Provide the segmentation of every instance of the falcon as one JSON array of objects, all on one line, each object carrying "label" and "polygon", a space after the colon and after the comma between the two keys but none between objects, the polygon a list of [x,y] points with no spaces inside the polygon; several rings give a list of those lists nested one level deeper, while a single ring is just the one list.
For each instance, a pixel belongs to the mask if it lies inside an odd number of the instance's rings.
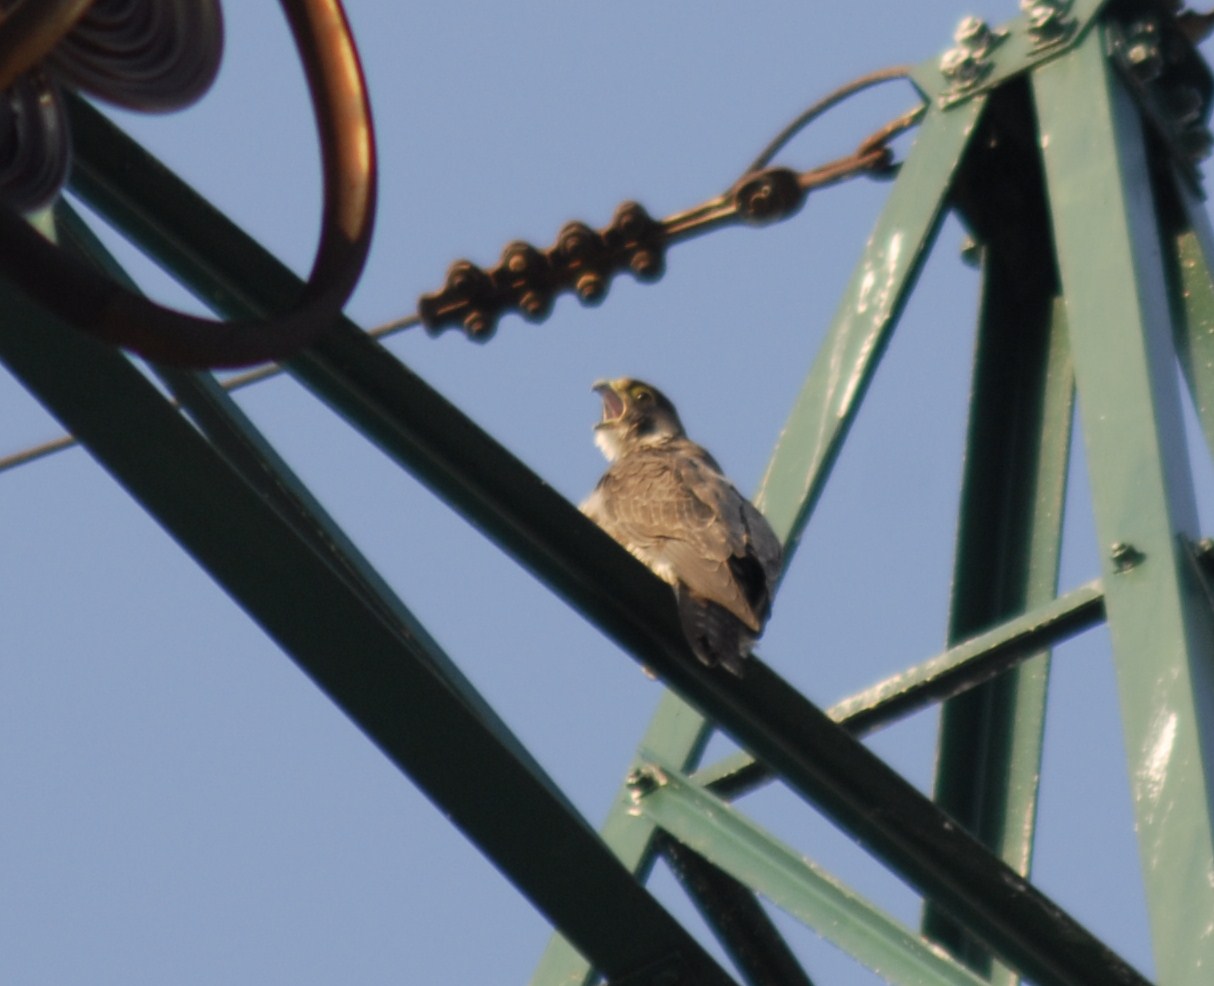
[{"label": "falcon", "polygon": [[683,631],[696,657],[707,666],[719,665],[741,677],[745,661],[766,623],[781,565],[781,544],[763,515],[734,488],[710,453],[687,437],[675,407],[657,388],[632,378],[596,382],[593,388],[603,401],[602,419],[595,425],[595,441],[611,464],[581,508],[584,513],[675,590]]}]

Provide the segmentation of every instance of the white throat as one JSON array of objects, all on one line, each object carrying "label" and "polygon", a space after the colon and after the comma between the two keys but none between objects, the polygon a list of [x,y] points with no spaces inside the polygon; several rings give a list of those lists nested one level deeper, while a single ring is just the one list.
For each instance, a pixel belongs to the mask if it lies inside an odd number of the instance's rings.
[{"label": "white throat", "polygon": [[594,442],[609,462],[614,462],[619,456],[621,449],[620,439],[617,429],[609,427],[595,428]]}]

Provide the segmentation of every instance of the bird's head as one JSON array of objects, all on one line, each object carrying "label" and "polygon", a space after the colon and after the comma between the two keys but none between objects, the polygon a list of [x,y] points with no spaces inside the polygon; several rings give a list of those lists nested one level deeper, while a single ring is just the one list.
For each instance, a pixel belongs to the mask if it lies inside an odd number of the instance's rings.
[{"label": "bird's head", "polygon": [[602,380],[595,383],[593,389],[603,400],[603,416],[595,426],[595,441],[608,459],[613,461],[622,453],[632,448],[657,443],[684,436],[685,432],[673,404],[659,390],[648,384],[631,378],[621,378],[609,381]]}]

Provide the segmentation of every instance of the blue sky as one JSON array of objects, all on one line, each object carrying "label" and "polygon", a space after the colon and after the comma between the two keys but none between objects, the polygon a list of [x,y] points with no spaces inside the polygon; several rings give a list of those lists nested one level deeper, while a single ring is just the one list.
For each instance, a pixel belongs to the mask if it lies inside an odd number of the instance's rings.
[{"label": "blue sky", "polygon": [[[6,644],[0,667],[0,867],[0,980],[9,984],[434,982],[526,982],[549,934],[541,917],[82,450],[0,475]],[[1015,3],[761,3],[720,7],[641,3],[429,4],[352,0],[348,8],[369,81],[380,151],[380,209],[371,259],[347,312],[366,327],[407,315],[459,256],[490,266],[512,238],[547,245],[569,218],[604,226],[618,202],[635,198],[660,217],[720,193],[784,122],[835,85],[869,70],[933,58],[964,13],[1010,20]],[[389,348],[574,502],[584,497],[603,467],[592,440],[594,378],[630,374],[656,382],[677,402],[691,435],[711,449],[742,490],[753,490],[888,187],[863,180],[813,195],[800,215],[771,229],[728,229],[672,249],[658,285],[617,280],[603,306],[586,310],[566,296],[539,327],[509,316],[487,346],[410,331]],[[819,705],[827,704],[943,649],[977,291],[977,274],[957,261],[963,231],[948,221],[783,588],[760,653]],[[283,377],[243,392],[238,400],[592,823],[601,821],[662,691],[634,663],[294,382]],[[319,190],[312,124],[289,34],[275,3],[228,3],[226,56],[216,87],[192,109],[165,117],[114,116],[288,264],[305,274],[317,235]],[[1047,736],[1036,882],[1148,975],[1152,965],[1107,636],[1098,630],[1058,650]],[[773,787],[742,802],[756,819],[908,923],[917,922],[918,900],[807,806]],[[895,85],[848,103],[792,145],[780,160],[803,169],[836,155],[915,101],[908,86]],[[1076,444],[1061,587],[1070,588],[1099,574],[1080,442]],[[930,788],[936,716],[924,713],[873,737],[871,745],[923,789]],[[0,373],[0,453],[57,435],[57,424],[10,378]],[[780,919],[817,982],[867,984],[878,980],[807,931]],[[150,292],[175,304],[194,304],[124,247],[115,248]],[[698,922],[661,870],[651,885],[679,916]],[[1214,482],[1203,452],[1197,469],[1206,504]]]}]

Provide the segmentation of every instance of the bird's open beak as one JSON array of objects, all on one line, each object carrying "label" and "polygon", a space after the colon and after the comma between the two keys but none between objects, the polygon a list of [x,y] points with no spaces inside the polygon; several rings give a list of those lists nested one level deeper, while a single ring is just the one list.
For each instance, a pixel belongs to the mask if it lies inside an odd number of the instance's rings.
[{"label": "bird's open beak", "polygon": [[603,415],[598,425],[608,424],[617,420],[621,417],[624,411],[624,402],[615,388],[614,383],[606,380],[598,380],[591,389],[600,396],[603,402]]}]

